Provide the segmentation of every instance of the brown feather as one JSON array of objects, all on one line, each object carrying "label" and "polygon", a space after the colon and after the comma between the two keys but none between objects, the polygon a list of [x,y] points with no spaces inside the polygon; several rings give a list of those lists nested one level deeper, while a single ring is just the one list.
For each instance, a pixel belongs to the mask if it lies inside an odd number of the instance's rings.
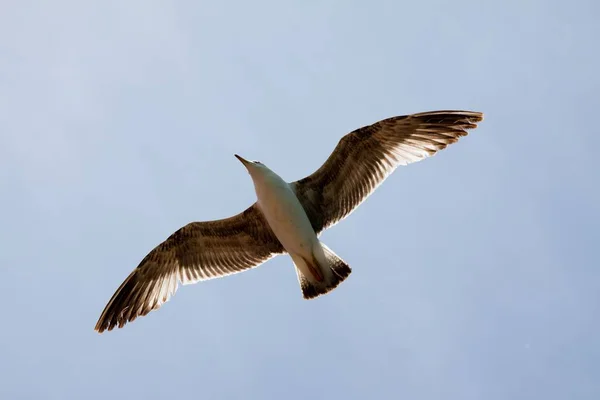
[{"label": "brown feather", "polygon": [[112,330],[116,325],[120,328],[139,317],[159,308],[176,292],[179,283],[188,284],[241,272],[257,266],[278,254],[284,253],[284,249],[272,231],[259,208],[255,204],[236,216],[225,219],[202,222],[193,222],[181,228],[152,250],[118,288],[104,309],[95,327],[96,331]]},{"label": "brown feather", "polygon": [[378,187],[398,166],[416,162],[433,155],[467,134],[467,129],[473,129],[477,127],[476,123],[483,120],[483,114],[478,112],[464,111],[435,111],[389,118],[353,131],[342,138],[332,153],[322,166],[311,175],[293,183],[293,187],[308,216],[317,234],[346,217]]}]

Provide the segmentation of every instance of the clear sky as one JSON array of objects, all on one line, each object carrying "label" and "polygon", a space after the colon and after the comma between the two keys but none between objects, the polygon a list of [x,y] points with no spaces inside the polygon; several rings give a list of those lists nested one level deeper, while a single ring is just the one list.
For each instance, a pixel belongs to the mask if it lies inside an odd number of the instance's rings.
[{"label": "clear sky", "polygon": [[[600,169],[595,159],[598,146],[600,2],[594,1],[212,1],[1,1],[0,6],[0,289],[4,299],[0,336],[0,399],[200,398],[205,399],[594,399],[600,398],[600,262],[598,254],[600,215]],[[397,170],[355,213],[322,236],[322,240],[354,268],[351,277],[330,294],[313,301],[303,300],[290,257],[281,256],[250,272],[181,288],[167,305],[119,330],[99,335],[93,329],[99,314],[119,284],[151,249],[185,223],[231,216],[256,201],[251,179],[233,154],[260,160],[291,182],[318,169],[344,133],[387,117],[437,109],[465,109],[485,112],[485,121],[467,137],[432,158]]]}]

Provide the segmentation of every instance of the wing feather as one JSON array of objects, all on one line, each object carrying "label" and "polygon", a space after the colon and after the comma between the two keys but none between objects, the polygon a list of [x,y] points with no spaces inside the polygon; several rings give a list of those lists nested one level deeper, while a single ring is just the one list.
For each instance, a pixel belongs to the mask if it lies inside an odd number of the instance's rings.
[{"label": "wing feather", "polygon": [[346,217],[376,189],[398,166],[410,164],[431,156],[467,135],[467,130],[477,128],[476,123],[483,120],[483,114],[479,112],[465,111],[435,111],[388,118],[371,125],[360,128],[344,136],[339,142],[333,152],[321,167],[307,178],[291,183],[307,214],[317,234]]},{"label": "wing feather", "polygon": [[98,332],[111,331],[116,325],[120,328],[139,317],[159,308],[173,296],[180,283],[185,285],[238,273],[257,266],[278,254],[284,253],[284,249],[272,231],[258,207],[254,204],[243,212],[235,216],[226,219],[202,222],[193,222],[181,228],[152,250],[118,288],[104,309],[95,327]]}]

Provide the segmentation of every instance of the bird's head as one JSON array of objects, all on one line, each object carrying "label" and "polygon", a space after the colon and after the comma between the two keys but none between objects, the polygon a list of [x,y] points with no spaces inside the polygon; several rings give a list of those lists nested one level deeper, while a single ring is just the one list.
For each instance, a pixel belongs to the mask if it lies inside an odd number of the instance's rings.
[{"label": "bird's head", "polygon": [[257,177],[266,175],[272,171],[259,161],[249,161],[238,155],[236,153],[235,156],[246,168],[253,179],[257,178]]}]

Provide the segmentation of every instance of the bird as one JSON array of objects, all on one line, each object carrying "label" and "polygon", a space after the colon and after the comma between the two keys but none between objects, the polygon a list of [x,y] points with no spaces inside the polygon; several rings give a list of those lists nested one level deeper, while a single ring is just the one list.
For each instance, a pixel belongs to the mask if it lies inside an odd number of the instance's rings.
[{"label": "bird", "polygon": [[457,141],[483,120],[483,113],[471,111],[443,110],[391,117],[352,131],[341,138],[332,153],[314,173],[297,181],[287,182],[261,162],[248,160],[236,154],[235,156],[245,167],[253,182],[257,200],[242,212],[229,218],[200,222],[192,222],[180,228],[147,254],[117,289],[106,305],[94,329],[99,333],[122,327],[127,323],[158,309],[174,295],[179,285],[186,285],[250,270],[279,255],[287,254],[292,258],[303,299],[313,299],[332,291],[352,273],[350,265],[319,240],[320,234],[348,216],[399,166],[407,165],[429,157]]}]

